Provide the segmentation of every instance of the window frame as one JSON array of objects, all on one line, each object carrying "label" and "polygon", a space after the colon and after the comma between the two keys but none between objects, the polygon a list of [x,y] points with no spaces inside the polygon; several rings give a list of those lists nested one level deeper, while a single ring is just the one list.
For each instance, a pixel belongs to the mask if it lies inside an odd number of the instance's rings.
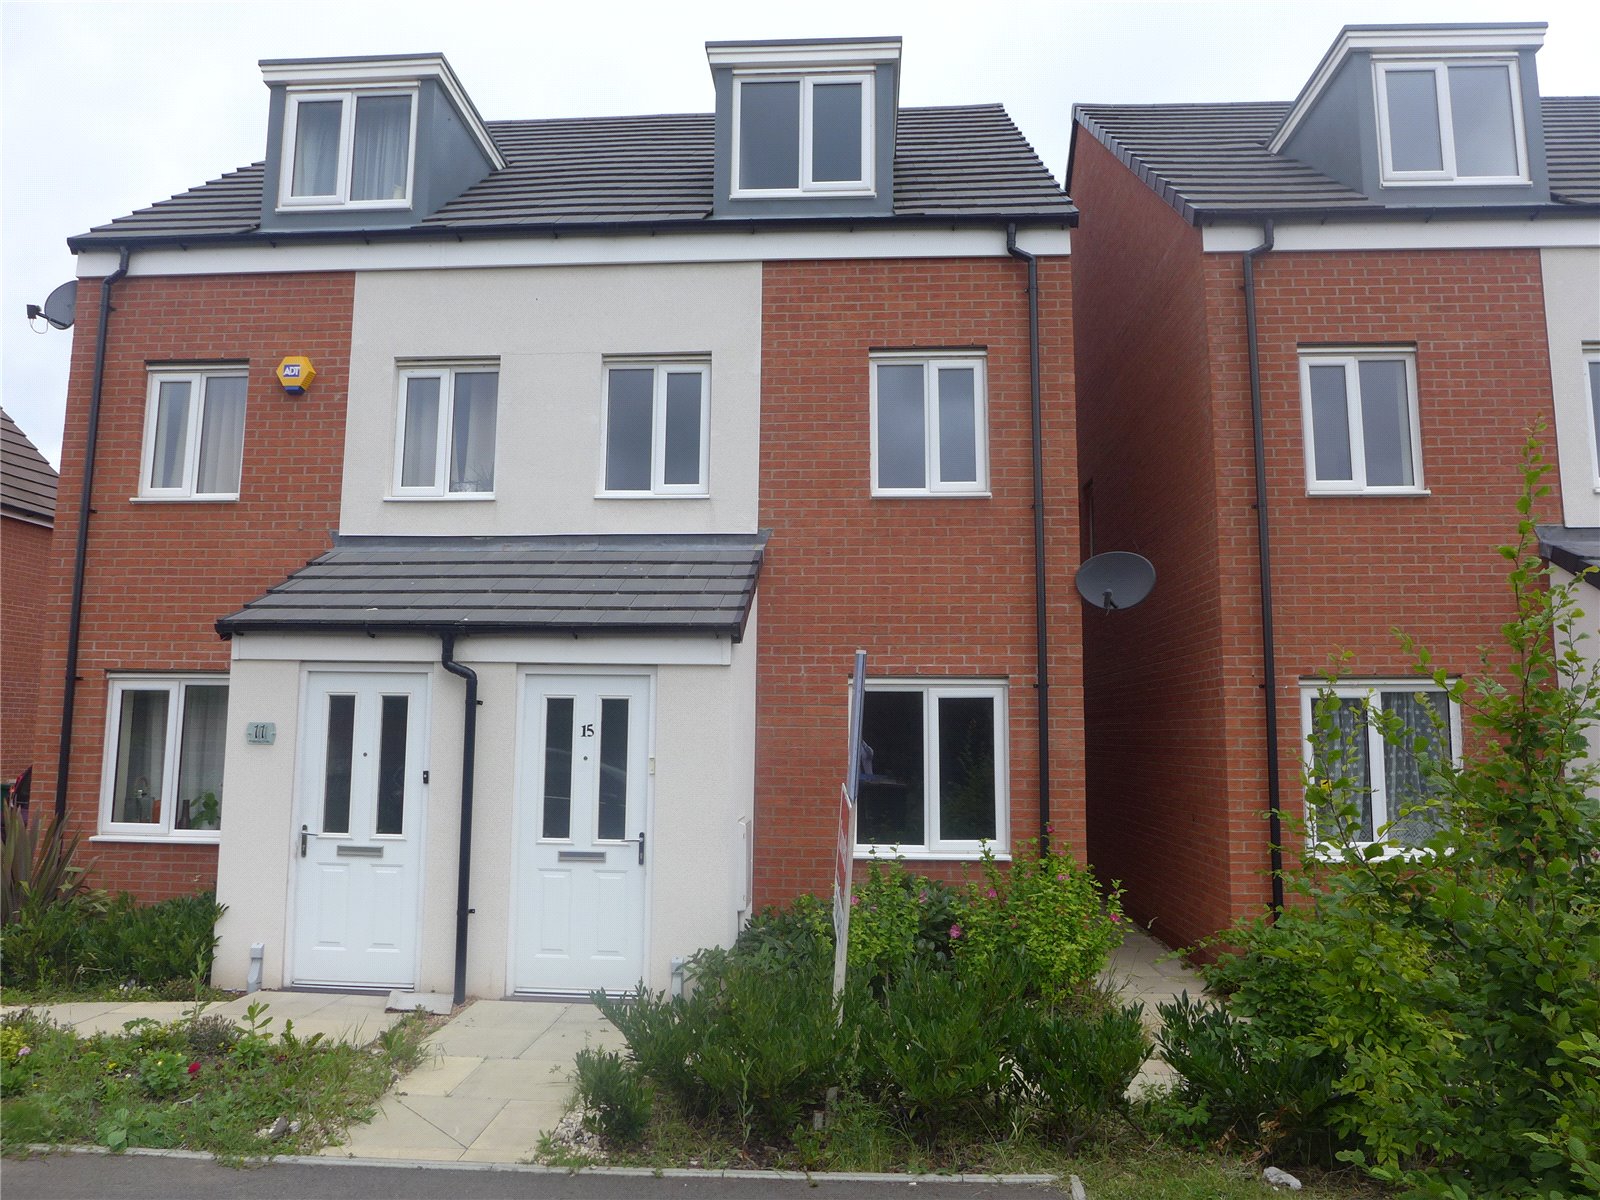
[{"label": "window frame", "polygon": [[[1374,56],[1372,60],[1378,131],[1379,163],[1382,183],[1386,186],[1448,185],[1465,186],[1495,186],[1531,183],[1525,119],[1520,84],[1520,63],[1517,55],[1460,54],[1428,57]],[[1516,174],[1491,176],[1460,175],[1457,164],[1455,123],[1447,73],[1452,66],[1504,66],[1507,70],[1511,101],[1513,136],[1518,169]],[[1392,71],[1419,72],[1425,70],[1433,72],[1439,127],[1441,168],[1437,170],[1398,170],[1393,166],[1388,93],[1385,76]]]},{"label": "window frame", "polygon": [[[215,844],[221,839],[222,814],[219,808],[217,829],[189,830],[174,828],[179,771],[182,753],[182,727],[186,690],[194,685],[227,688],[231,705],[231,679],[228,673],[165,673],[144,675],[132,673],[108,675],[107,717],[102,762],[97,833],[93,840],[172,842]],[[121,700],[130,691],[165,692],[167,696],[166,744],[163,749],[163,788],[158,801],[162,818],[154,822],[119,822],[112,820],[119,744]],[[225,763],[230,713],[223,721],[223,755]]]},{"label": "window frame", "polygon": [[[1316,729],[1315,704],[1325,690],[1341,699],[1364,699],[1369,709],[1387,693],[1430,693],[1444,698],[1448,708],[1447,720],[1451,762],[1459,768],[1463,761],[1461,706],[1447,690],[1457,681],[1448,678],[1445,687],[1428,678],[1392,678],[1363,680],[1301,680],[1300,689],[1302,724],[1301,757],[1308,778],[1316,769],[1312,738]],[[1385,830],[1399,814],[1391,814],[1383,750],[1385,742],[1375,723],[1367,720],[1367,760],[1372,779],[1371,804],[1374,840],[1369,842],[1354,840],[1347,844],[1357,847],[1383,846],[1381,857],[1423,858],[1429,852],[1422,848],[1408,847],[1376,835]],[[1338,860],[1344,846],[1322,840],[1317,834],[1315,811],[1303,801],[1307,854],[1315,859]]]},{"label": "window frame", "polygon": [[[494,455],[493,471],[497,487],[499,478],[500,420],[499,386],[500,364],[498,360],[450,360],[435,362],[403,362],[397,365],[397,396],[395,408],[394,458],[389,499],[406,500],[493,501],[496,495],[495,488],[484,491],[451,491],[449,485],[449,465],[452,457],[457,375],[493,373],[497,376],[496,389]],[[435,378],[441,381],[433,484],[404,486],[405,439],[407,427],[408,381],[417,378]]]},{"label": "window frame", "polygon": [[923,696],[924,811],[923,816],[924,843],[914,844],[856,842],[852,850],[855,857],[879,856],[912,859],[980,859],[986,843],[980,839],[945,839],[939,836],[942,788],[938,767],[938,699],[984,698],[994,701],[995,838],[988,844],[997,860],[1009,857],[1009,686],[1005,681],[912,679],[908,678],[868,678],[865,693],[917,693]]},{"label": "window frame", "polygon": [[[198,364],[152,367],[147,370],[146,412],[141,447],[139,485],[135,497],[141,500],[218,502],[238,501],[243,486],[243,453],[249,418],[249,371],[245,364]],[[242,379],[245,383],[245,402],[239,440],[239,487],[229,492],[202,492],[197,490],[201,454],[200,435],[203,430],[210,380],[223,378]],[[171,488],[156,487],[152,483],[161,386],[162,382],[187,382],[191,387],[184,456],[183,485]]]},{"label": "window frame", "polygon": [[[739,199],[782,198],[809,195],[865,197],[876,196],[875,175],[876,157],[875,134],[875,72],[853,67],[834,70],[747,70],[734,72],[732,105],[730,198]],[[740,185],[742,165],[740,153],[743,105],[742,88],[747,83],[790,83],[800,84],[798,184],[795,188],[746,188]],[[862,86],[861,177],[855,180],[817,181],[812,177],[814,168],[812,138],[814,119],[813,95],[816,85],[860,82]]]},{"label": "window frame", "polygon": [[[870,435],[870,462],[871,496],[887,498],[989,498],[990,488],[986,351],[958,350],[932,352],[925,351],[877,351],[869,355]],[[878,366],[919,364],[924,366],[924,486],[907,488],[882,486],[879,479],[880,424],[878,386]],[[973,481],[935,482],[940,450],[937,414],[937,380],[939,368],[974,368],[974,442],[977,479]]]},{"label": "window frame", "polygon": [[[599,474],[596,490],[597,499],[685,499],[706,498],[710,496],[709,475],[711,359],[704,356],[630,358],[612,356],[602,362],[599,433]],[[651,480],[649,489],[615,489],[607,487],[610,419],[610,381],[613,370],[645,370],[652,370]],[[667,376],[673,374],[698,374],[700,378],[699,481],[695,484],[667,484],[665,480]]]},{"label": "window frame", "polygon": [[[316,86],[286,88],[283,137],[280,150],[280,174],[276,207],[280,211],[398,210],[411,208],[414,197],[420,87],[415,83],[366,87],[325,88]],[[350,197],[354,166],[354,114],[357,101],[362,98],[378,98],[403,95],[409,99],[409,120],[405,195],[401,198],[357,200]],[[339,148],[335,193],[297,196],[293,192],[295,150],[299,124],[299,109],[302,104],[337,101],[341,103]]]},{"label": "window frame", "polygon": [[1587,417],[1589,424],[1589,444],[1592,472],[1592,487],[1595,492],[1600,493],[1600,344],[1585,344],[1582,357],[1582,367],[1584,376]]},{"label": "window frame", "polygon": [[[1302,347],[1298,351],[1298,359],[1307,488],[1309,495],[1427,495],[1424,475],[1415,347],[1378,346]],[[1412,484],[1368,484],[1366,480],[1366,450],[1362,425],[1359,363],[1376,361],[1399,361],[1404,364],[1407,393],[1407,412],[1411,437]],[[1350,447],[1352,480],[1322,480],[1317,477],[1311,374],[1311,366],[1336,364],[1345,366],[1346,424]]]}]

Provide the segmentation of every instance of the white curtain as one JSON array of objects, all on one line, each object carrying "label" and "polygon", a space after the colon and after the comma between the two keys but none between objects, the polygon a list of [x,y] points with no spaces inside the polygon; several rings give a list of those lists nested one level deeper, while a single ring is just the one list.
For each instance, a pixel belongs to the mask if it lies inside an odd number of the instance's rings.
[{"label": "white curtain", "polygon": [[1405,846],[1419,846],[1442,827],[1439,809],[1431,802],[1433,791],[1424,775],[1424,762],[1414,748],[1421,741],[1425,757],[1438,761],[1450,755],[1448,727],[1444,724],[1445,702],[1443,694],[1432,692],[1389,692],[1382,696],[1384,711],[1399,717],[1404,734],[1398,742],[1386,740],[1384,762],[1390,822],[1388,839]]},{"label": "white curtain", "polygon": [[149,484],[153,488],[175,488],[183,486],[188,426],[188,407],[190,399],[190,382],[175,381],[161,381],[158,393],[156,423]]},{"label": "white curtain", "polygon": [[437,376],[418,376],[407,379],[404,413],[404,431],[400,485],[404,487],[436,487],[436,472],[441,378]]},{"label": "white curtain", "polygon": [[343,103],[338,100],[299,103],[296,108],[296,122],[294,160],[291,194],[295,196],[332,196],[337,194],[339,146]]},{"label": "white curtain", "polygon": [[217,821],[206,802],[207,792],[215,797],[219,815],[222,789],[228,693],[228,687],[221,685],[191,685],[185,688],[178,775],[178,809],[175,822],[176,828],[216,828]]},{"label": "white curtain", "polygon": [[460,372],[455,377],[449,490],[453,492],[491,492],[494,486],[495,438],[498,372]]},{"label": "white curtain", "polygon": [[238,494],[240,479],[247,382],[243,377],[209,378],[205,387],[198,468],[195,490],[199,494]]},{"label": "white curtain", "polygon": [[159,803],[163,789],[169,693],[165,690],[127,690],[121,692],[117,755],[117,769],[111,818],[115,822],[152,823],[159,819]]},{"label": "white curtain", "polygon": [[368,96],[357,98],[350,200],[383,200],[404,199],[406,192],[410,126],[411,96]]}]

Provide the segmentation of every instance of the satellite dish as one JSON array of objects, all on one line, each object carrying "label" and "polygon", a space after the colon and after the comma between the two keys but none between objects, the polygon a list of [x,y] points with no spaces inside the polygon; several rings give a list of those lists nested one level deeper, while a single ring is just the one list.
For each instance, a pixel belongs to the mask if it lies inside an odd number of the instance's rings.
[{"label": "satellite dish", "polygon": [[1146,598],[1154,586],[1157,573],[1150,561],[1138,554],[1124,551],[1113,551],[1095,555],[1080,565],[1076,577],[1076,588],[1085,601],[1106,611],[1131,608]]},{"label": "satellite dish", "polygon": [[53,327],[60,330],[70,329],[74,325],[77,290],[77,280],[73,279],[63,284],[52,291],[43,306],[27,305],[27,314],[30,321],[37,316],[42,316]]}]

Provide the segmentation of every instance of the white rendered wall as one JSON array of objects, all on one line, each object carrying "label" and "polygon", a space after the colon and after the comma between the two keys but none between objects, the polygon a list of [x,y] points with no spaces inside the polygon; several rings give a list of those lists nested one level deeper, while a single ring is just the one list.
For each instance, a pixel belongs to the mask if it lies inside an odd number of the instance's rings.
[{"label": "white rendered wall", "polygon": [[[671,958],[734,938],[745,867],[738,854],[737,821],[753,816],[755,657],[753,630],[739,646],[714,638],[587,639],[467,638],[457,644],[457,658],[478,672],[479,695],[467,986],[468,995],[498,997],[508,992],[519,812],[531,801],[519,790],[523,749],[519,744],[522,697],[530,672],[587,666],[654,679],[652,748],[656,772],[647,780],[646,982],[657,989],[669,986]],[[432,638],[253,634],[234,638],[225,814],[219,858],[219,899],[229,907],[221,922],[214,980],[221,987],[244,987],[251,942],[266,943],[265,986],[289,984],[286,952],[293,926],[297,762],[303,681],[308,669],[418,670],[429,675],[427,750],[418,984],[419,990],[448,992],[453,988],[465,682],[438,666],[439,642]],[[242,745],[246,721],[275,721],[278,739],[271,748]]]},{"label": "white rendered wall", "polygon": [[[1591,672],[1600,668],[1600,588],[1586,581],[1574,589],[1574,597],[1583,615],[1574,622],[1573,635],[1580,655]],[[1566,586],[1573,583],[1575,577],[1559,567],[1551,566],[1550,571],[1552,586]],[[1591,759],[1600,758],[1600,724],[1587,730]]]},{"label": "white rendered wall", "polygon": [[1589,527],[1600,526],[1600,492],[1597,488],[1594,436],[1589,407],[1584,350],[1600,347],[1600,249],[1546,249],[1541,252],[1558,448],[1564,521],[1568,526]]},{"label": "white rendered wall", "polygon": [[[567,533],[753,532],[757,524],[761,268],[756,262],[361,272],[356,276],[341,531],[347,534],[509,535]],[[711,362],[709,498],[597,499],[601,467],[602,363],[607,356],[704,354]],[[499,371],[495,500],[392,499],[398,407],[397,360],[498,359]]]}]

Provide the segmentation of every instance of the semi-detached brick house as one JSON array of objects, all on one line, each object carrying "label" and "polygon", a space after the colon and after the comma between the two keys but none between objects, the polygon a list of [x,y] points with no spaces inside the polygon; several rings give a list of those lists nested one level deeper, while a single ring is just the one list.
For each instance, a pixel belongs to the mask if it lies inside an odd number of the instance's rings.
[{"label": "semi-detached brick house", "polygon": [[0,669],[0,779],[8,788],[32,764],[42,634],[37,615],[48,589],[50,548],[56,503],[58,473],[5,411],[0,409],[0,578],[0,646],[4,647]]},{"label": "semi-detached brick house", "polygon": [[[97,856],[100,883],[155,897],[215,884],[225,905],[215,979],[241,985],[253,943],[263,943],[265,982],[509,994],[668,985],[674,958],[730,938],[753,905],[829,887],[852,651],[870,653],[866,723],[876,762],[862,805],[862,851],[893,846],[934,874],[1034,835],[1049,820],[1080,853],[1084,834],[1077,603],[1065,581],[1077,535],[1068,246],[1075,210],[999,106],[899,109],[899,39],[709,44],[715,111],[705,115],[483,122],[440,55],[263,62],[269,98],[265,160],[72,239],[82,282],[64,454],[63,528],[77,530],[77,489],[92,459],[94,496],[75,641],[71,537],[62,537],[35,798],[57,795]],[[94,390],[95,323],[110,290],[103,387]],[[1036,604],[1039,546],[1055,578]],[[68,710],[67,777],[54,771]]]},{"label": "semi-detached brick house", "polygon": [[1537,422],[1559,443],[1560,505],[1550,502],[1546,538],[1595,559],[1600,518],[1600,411],[1600,99],[1540,96],[1535,63],[1544,25],[1346,27],[1293,103],[1076,106],[1068,187],[1083,216],[1072,254],[1085,550],[1135,550],[1155,561],[1161,583],[1139,609],[1084,618],[1089,854],[1102,873],[1125,881],[1131,913],[1176,946],[1209,934],[1272,900],[1268,812],[1274,801],[1299,816],[1312,697],[1336,652],[1351,768],[1372,788],[1359,837],[1414,845],[1426,832],[1414,754],[1384,746],[1363,720],[1364,704],[1381,705],[1439,744],[1430,713],[1440,716],[1449,754],[1462,753],[1462,718],[1399,646],[1392,629],[1412,633],[1453,676],[1471,673],[1511,612],[1496,547],[1513,537],[1521,445]]}]

